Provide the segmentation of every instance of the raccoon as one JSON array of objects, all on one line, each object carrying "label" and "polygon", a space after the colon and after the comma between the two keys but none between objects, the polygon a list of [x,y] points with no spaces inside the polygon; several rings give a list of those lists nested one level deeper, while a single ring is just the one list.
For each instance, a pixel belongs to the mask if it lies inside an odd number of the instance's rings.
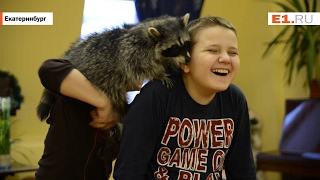
[{"label": "raccoon", "polygon": [[[136,24],[124,24],[123,27],[118,27],[89,35],[88,38],[76,40],[65,54],[63,59],[69,60],[88,80],[106,94],[111,100],[113,107],[121,116],[127,112],[128,108],[126,92],[128,88],[132,88],[146,80],[160,79],[169,89],[172,88],[172,83],[166,75],[179,72],[179,62],[188,62],[190,59],[190,37],[186,28],[189,18],[189,13],[181,17],[173,17],[166,15],[155,18],[151,18]],[[55,94],[45,89],[41,100],[37,108],[37,114],[42,121],[48,117],[51,109],[55,101]]]}]

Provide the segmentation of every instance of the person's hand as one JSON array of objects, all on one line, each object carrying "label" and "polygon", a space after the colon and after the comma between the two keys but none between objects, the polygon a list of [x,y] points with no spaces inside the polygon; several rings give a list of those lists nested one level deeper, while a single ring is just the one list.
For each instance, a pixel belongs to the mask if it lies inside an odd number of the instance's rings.
[{"label": "person's hand", "polygon": [[[101,93],[101,98],[102,98],[104,103],[102,103],[103,105],[99,107],[98,107],[94,110],[91,111],[90,114],[92,118],[92,121],[88,124],[91,126],[98,129],[105,130],[109,129],[115,126],[118,120],[119,116],[119,114],[113,109],[112,104],[110,100],[106,95],[102,94]],[[142,84],[139,84],[134,87],[130,88],[128,86],[127,91],[136,91],[141,89],[142,88]]]},{"label": "person's hand", "polygon": [[113,108],[111,101],[105,94],[101,94],[101,99],[103,103],[95,109],[90,112],[91,118],[92,116],[92,121],[88,124],[91,126],[98,129],[105,130],[109,129],[115,126],[117,121],[118,121],[118,114]]}]

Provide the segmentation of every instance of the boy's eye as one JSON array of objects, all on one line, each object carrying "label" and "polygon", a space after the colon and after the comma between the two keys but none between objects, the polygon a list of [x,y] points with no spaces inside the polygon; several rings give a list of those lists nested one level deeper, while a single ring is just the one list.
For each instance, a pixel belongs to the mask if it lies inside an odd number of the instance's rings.
[{"label": "boy's eye", "polygon": [[207,51],[213,52],[217,52],[219,51],[215,49],[211,49]]},{"label": "boy's eye", "polygon": [[229,54],[234,55],[238,55],[238,52],[229,52]]}]

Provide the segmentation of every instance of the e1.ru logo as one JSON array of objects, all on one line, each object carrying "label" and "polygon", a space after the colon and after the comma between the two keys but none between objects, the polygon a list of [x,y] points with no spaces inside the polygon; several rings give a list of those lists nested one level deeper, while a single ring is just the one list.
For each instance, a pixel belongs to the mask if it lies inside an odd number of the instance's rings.
[{"label": "e1.ru logo", "polygon": [[268,25],[320,25],[320,12],[268,12]]}]

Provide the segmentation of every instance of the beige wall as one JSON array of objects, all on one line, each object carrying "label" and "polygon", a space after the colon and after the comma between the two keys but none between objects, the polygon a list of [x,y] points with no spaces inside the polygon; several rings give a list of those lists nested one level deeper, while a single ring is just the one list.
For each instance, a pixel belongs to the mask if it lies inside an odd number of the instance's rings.
[{"label": "beige wall", "polygon": [[[21,109],[17,111],[17,116],[11,118],[16,122],[12,128],[12,136],[15,137],[19,135],[22,139],[21,148],[19,149],[27,154],[33,164],[37,166],[37,162],[41,156],[43,148],[43,142],[48,126],[45,122],[40,122],[36,116],[35,110],[40,98],[41,93],[43,88],[37,76],[37,71],[41,63],[46,59],[59,57],[68,47],[72,41],[79,37],[82,19],[83,1],[75,0],[64,1],[64,0],[47,1],[37,0],[0,0],[0,12],[54,12],[54,26],[0,26],[0,69],[5,68],[15,75],[18,79],[25,97],[25,101],[22,105]],[[284,113],[284,102],[286,98],[294,98],[307,97],[309,93],[300,88],[296,89],[285,87],[283,75],[284,70],[282,65],[285,55],[279,50],[267,58],[262,60],[261,56],[265,48],[263,43],[270,40],[282,27],[267,26],[267,11],[278,11],[277,7],[265,2],[248,0],[206,0],[203,9],[201,16],[210,15],[222,16],[232,22],[237,27],[240,47],[241,67],[238,76],[234,82],[243,90],[247,97],[249,108],[253,110],[261,119],[263,123],[262,140],[263,145],[261,150],[272,150],[278,148],[280,134]],[[279,178],[278,173],[267,173],[269,179],[275,180]],[[9,179],[18,179],[31,173],[23,173]],[[26,161],[17,154],[13,153],[14,158],[22,162]],[[298,86],[296,81],[295,86]]]},{"label": "beige wall", "polygon": [[[54,26],[0,26],[0,69],[6,69],[16,76],[22,89],[25,100],[20,110],[17,111],[17,116],[11,118],[15,123],[12,127],[12,137],[20,136],[22,141],[17,148],[26,154],[35,166],[42,155],[43,147],[43,141],[47,132],[48,126],[45,122],[40,122],[36,115],[36,107],[40,99],[43,88],[39,80],[37,73],[40,64],[46,59],[59,57],[69,47],[70,43],[80,36],[80,31],[82,20],[83,0],[56,0],[52,1],[34,0],[0,0],[0,12],[53,12],[54,16]],[[12,156],[21,162],[27,161],[14,151]],[[9,179],[17,179],[28,175],[31,173],[21,173]]]}]

